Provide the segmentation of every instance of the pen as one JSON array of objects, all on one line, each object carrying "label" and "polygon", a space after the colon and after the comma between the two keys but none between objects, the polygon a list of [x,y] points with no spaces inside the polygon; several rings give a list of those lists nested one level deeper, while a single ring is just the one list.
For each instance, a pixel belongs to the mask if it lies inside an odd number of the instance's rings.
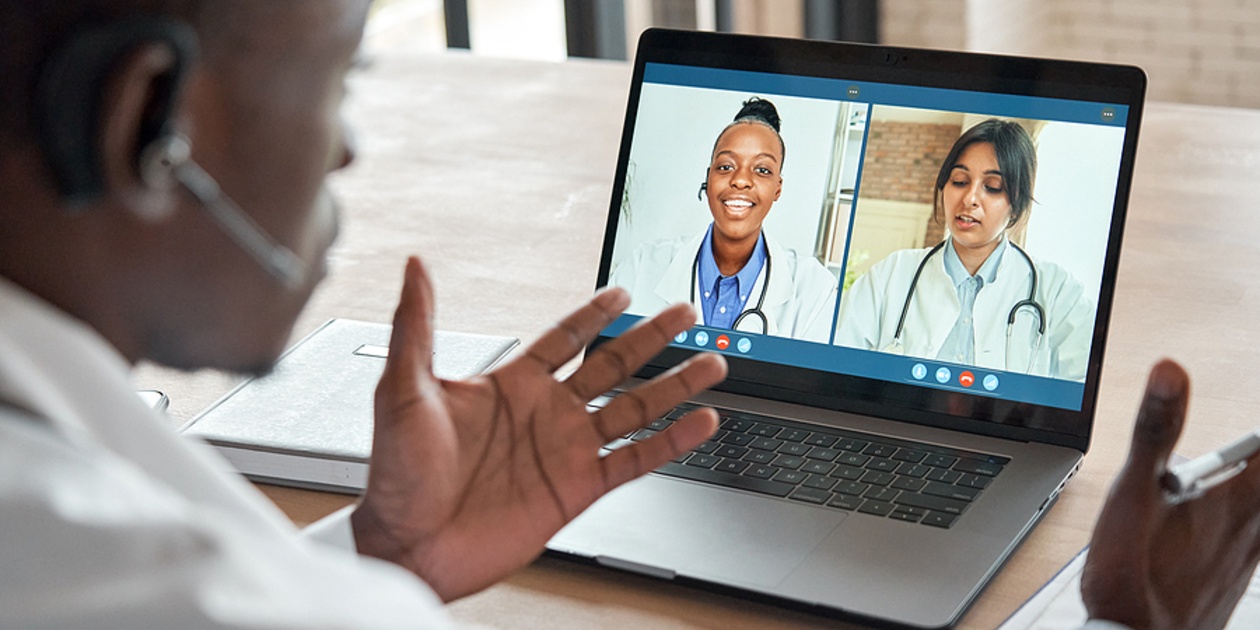
[{"label": "pen", "polygon": [[1217,450],[1194,459],[1171,467],[1163,476],[1163,485],[1168,494],[1178,500],[1183,500],[1197,495],[1235,475],[1247,466],[1245,461],[1260,450],[1260,430],[1254,430]]}]

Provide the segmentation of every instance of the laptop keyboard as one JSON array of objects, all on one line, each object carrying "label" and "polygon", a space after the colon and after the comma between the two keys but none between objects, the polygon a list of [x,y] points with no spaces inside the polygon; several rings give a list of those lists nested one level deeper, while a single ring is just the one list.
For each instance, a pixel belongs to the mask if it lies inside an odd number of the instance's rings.
[{"label": "laptop keyboard", "polygon": [[[769,416],[718,408],[721,420],[718,432],[709,440],[655,471],[661,474],[876,516],[943,528],[951,528],[1007,464],[1008,458],[840,429],[820,427]],[[604,448],[613,450],[654,435],[698,406],[684,403],[642,429],[615,440]],[[599,408],[610,399],[604,396],[590,403]]]}]

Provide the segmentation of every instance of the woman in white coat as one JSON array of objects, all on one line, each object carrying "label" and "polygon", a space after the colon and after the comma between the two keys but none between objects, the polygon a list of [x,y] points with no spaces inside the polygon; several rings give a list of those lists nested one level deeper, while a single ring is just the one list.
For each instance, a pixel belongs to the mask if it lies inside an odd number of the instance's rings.
[{"label": "woman in white coat", "polygon": [[699,321],[706,326],[827,343],[839,281],[817,260],[784,247],[764,232],[762,223],[782,191],[781,171],[785,152],[777,111],[771,102],[757,98],[748,100],[732,122],[717,137],[703,188],[714,221],[698,235],[639,245],[612,272],[608,283],[628,289],[633,299],[627,312],[645,315],[656,313],[672,303],[689,302],[696,307]]},{"label": "woman in white coat", "polygon": [[902,354],[978,367],[1082,381],[1087,368],[1095,313],[1095,304],[1072,274],[1055,264],[1033,258],[1007,238],[1008,231],[1028,220],[1036,171],[1036,153],[1028,133],[1016,123],[991,118],[972,127],[959,137],[941,167],[936,182],[934,216],[945,221],[947,238],[933,248],[897,251],[876,264],[843,293],[834,343],[844,346]]}]

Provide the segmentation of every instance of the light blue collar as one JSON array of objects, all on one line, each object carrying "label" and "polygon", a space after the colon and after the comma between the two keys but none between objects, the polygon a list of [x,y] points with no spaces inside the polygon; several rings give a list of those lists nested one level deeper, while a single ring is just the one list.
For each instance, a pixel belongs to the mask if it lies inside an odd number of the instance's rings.
[{"label": "light blue collar", "polygon": [[[742,299],[746,299],[762,269],[766,257],[765,248],[766,248],[764,232],[760,235],[749,260],[740,271],[735,274],[737,289]],[[714,258],[712,247],[712,234],[713,226],[711,222],[700,248],[699,283],[702,292],[711,291],[716,281],[721,275]]]},{"label": "light blue collar", "polygon": [[[943,258],[946,271],[956,288],[972,277],[963,265],[954,247],[952,236],[947,242]],[[976,275],[982,282],[981,286],[993,283],[996,279],[997,272],[1002,257],[1008,246],[1008,241],[1004,236],[995,249],[977,271]]]}]

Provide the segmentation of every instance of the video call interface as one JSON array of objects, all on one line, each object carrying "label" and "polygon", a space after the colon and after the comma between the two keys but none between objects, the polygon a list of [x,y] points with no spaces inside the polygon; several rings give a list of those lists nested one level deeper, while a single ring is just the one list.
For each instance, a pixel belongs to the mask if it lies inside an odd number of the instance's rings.
[{"label": "video call interface", "polygon": [[1075,410],[1081,407],[1129,111],[1124,105],[648,63],[640,95],[618,216],[608,282],[631,292],[631,307],[604,333],[613,336],[671,304],[690,301],[698,310],[698,325],[674,339],[675,347],[718,352],[765,362]]}]

